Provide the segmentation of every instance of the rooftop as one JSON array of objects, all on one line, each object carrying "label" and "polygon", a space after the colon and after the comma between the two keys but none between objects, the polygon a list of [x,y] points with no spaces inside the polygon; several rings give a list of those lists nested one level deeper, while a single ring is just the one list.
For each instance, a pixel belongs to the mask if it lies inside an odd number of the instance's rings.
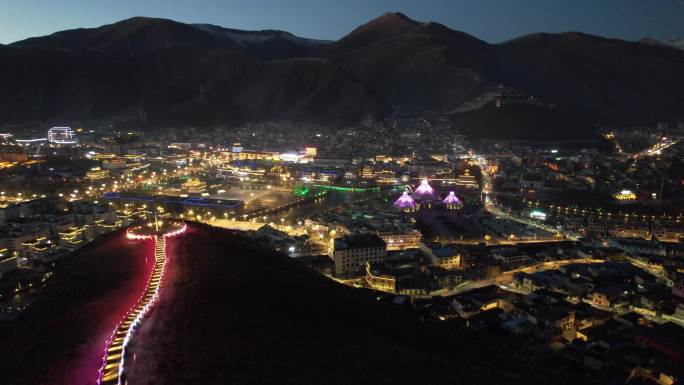
[{"label": "rooftop", "polygon": [[359,234],[355,235],[351,235],[341,238],[335,239],[334,244],[336,250],[356,249],[367,248],[380,247],[385,248],[386,244],[381,238],[374,234]]}]

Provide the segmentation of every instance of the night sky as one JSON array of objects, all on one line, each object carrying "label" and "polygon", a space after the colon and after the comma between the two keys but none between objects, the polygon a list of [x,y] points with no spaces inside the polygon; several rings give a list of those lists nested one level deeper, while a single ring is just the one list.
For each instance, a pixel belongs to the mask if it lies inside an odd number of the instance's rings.
[{"label": "night sky", "polygon": [[675,36],[684,36],[684,0],[199,0],[189,1],[167,0],[0,0],[0,43],[5,44],[32,36],[39,36],[61,30],[82,27],[94,27],[134,16],[162,17],[190,23],[210,23],[238,29],[281,29],[306,37],[322,39],[338,39],[359,25],[388,11],[399,11],[418,21],[435,21],[495,43],[532,32],[579,31],[603,36],[634,40],[647,36],[662,39]]}]

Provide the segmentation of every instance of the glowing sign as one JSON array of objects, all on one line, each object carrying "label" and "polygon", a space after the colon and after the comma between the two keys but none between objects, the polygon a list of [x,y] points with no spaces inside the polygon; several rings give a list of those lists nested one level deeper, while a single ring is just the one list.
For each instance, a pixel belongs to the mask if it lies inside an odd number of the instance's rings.
[{"label": "glowing sign", "polygon": [[58,144],[74,144],[78,142],[74,131],[69,127],[53,127],[49,129],[47,136],[48,142]]}]

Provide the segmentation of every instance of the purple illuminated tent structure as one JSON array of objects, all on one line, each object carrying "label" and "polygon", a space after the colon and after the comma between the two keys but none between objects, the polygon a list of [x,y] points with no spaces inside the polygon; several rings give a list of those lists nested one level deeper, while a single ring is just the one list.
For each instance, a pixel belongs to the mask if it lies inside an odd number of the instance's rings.
[{"label": "purple illuminated tent structure", "polygon": [[394,202],[394,206],[399,209],[403,211],[412,211],[416,210],[417,206],[417,204],[406,191],[402,193],[402,195]]},{"label": "purple illuminated tent structure", "polygon": [[444,205],[445,205],[450,209],[458,208],[462,203],[460,199],[455,195],[454,191],[450,191],[447,197],[442,201]]},{"label": "purple illuminated tent structure", "polygon": [[441,199],[440,198],[436,191],[430,186],[427,179],[423,179],[420,184],[414,191],[411,197],[415,200],[419,202],[437,201]]}]

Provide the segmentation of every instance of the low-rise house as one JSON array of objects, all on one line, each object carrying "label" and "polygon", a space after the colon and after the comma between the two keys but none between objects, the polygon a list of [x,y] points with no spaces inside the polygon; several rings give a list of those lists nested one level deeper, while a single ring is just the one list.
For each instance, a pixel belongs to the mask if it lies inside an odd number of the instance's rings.
[{"label": "low-rise house", "polygon": [[460,250],[450,246],[442,246],[438,244],[421,244],[420,249],[430,260],[434,265],[447,270],[457,269],[461,268],[461,264],[462,262]]},{"label": "low-rise house", "polygon": [[617,304],[621,302],[630,292],[627,286],[622,284],[614,284],[616,285],[604,286],[594,289],[591,298],[592,304],[596,306],[607,307],[613,307]]}]

